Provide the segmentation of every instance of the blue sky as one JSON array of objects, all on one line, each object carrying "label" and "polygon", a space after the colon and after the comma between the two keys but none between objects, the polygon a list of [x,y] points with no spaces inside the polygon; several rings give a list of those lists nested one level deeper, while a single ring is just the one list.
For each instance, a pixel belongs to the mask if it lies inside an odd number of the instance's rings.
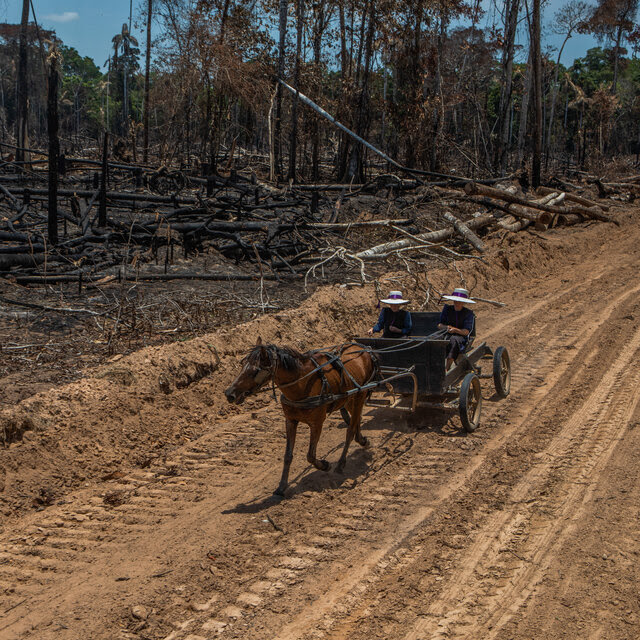
[{"label": "blue sky", "polygon": [[[91,57],[98,66],[102,66],[109,56],[112,37],[121,31],[123,23],[128,23],[129,17],[130,0],[32,0],[38,24],[47,29],[53,29],[65,45],[75,47],[81,55]],[[21,18],[22,0],[0,0],[0,22],[19,23]],[[132,24],[132,31],[142,48],[147,36],[137,30]],[[133,0],[133,9],[134,21],[139,0]],[[32,13],[29,20],[33,20]]]},{"label": "blue sky", "polygon": [[[121,31],[122,24],[129,21],[130,0],[32,0],[38,23],[48,29],[54,29],[65,44],[76,48],[81,55],[91,57],[98,66],[102,66],[109,56],[112,36]],[[589,48],[598,45],[592,37],[578,35],[570,39],[565,48],[562,61],[566,64],[570,64],[574,58],[583,56]],[[0,0],[0,22],[18,23],[20,21],[22,0]],[[546,27],[557,9],[564,4],[563,0],[550,0],[543,21]],[[562,39],[552,35],[547,29],[544,45],[559,48]],[[146,40],[146,35],[136,30],[134,25],[132,29],[133,34],[138,40],[142,49]],[[133,0],[134,23],[139,0]]]}]

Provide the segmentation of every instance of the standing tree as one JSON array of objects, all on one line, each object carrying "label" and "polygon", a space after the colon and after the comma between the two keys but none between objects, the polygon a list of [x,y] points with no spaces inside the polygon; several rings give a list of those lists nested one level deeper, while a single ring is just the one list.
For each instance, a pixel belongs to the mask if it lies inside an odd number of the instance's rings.
[{"label": "standing tree", "polygon": [[139,52],[137,48],[138,44],[137,40],[131,35],[127,24],[125,22],[122,26],[121,32],[112,38],[114,52],[113,61],[113,67],[118,75],[122,75],[122,86],[123,90],[122,99],[122,113],[121,132],[126,136],[128,128],[130,100],[128,84],[128,80],[129,72],[134,70],[137,65],[137,56]]},{"label": "standing tree", "polygon": [[534,120],[533,137],[534,145],[532,163],[532,171],[531,184],[535,189],[540,185],[541,175],[542,133],[543,126],[542,117],[542,70],[541,47],[541,0],[533,0],[533,7],[531,19],[530,38],[530,44],[532,53],[531,60],[533,65],[535,117]]},{"label": "standing tree", "polygon": [[613,42],[614,66],[611,93],[615,93],[617,89],[619,62],[625,37],[633,32],[635,27],[635,18],[640,0],[599,0],[591,18],[582,30],[592,32],[600,42]]},{"label": "standing tree", "polygon": [[48,82],[48,89],[47,112],[49,144],[48,153],[48,238],[51,245],[56,245],[58,241],[58,233],[57,224],[58,220],[57,209],[58,181],[58,160],[60,152],[58,108],[58,90],[60,71],[60,53],[54,44],[48,58],[49,73]]},{"label": "standing tree", "polygon": [[285,59],[286,39],[288,4],[288,0],[279,0],[279,28],[278,51],[277,75],[275,91],[275,121],[274,125],[272,146],[273,152],[273,169],[276,174],[271,176],[271,180],[282,177],[282,160],[281,137],[282,103],[282,88],[277,79],[284,79]]},{"label": "standing tree", "polygon": [[27,52],[27,31],[29,15],[29,4],[30,0],[23,0],[21,24],[19,44],[19,52],[17,86],[17,108],[16,131],[17,148],[16,158],[18,162],[23,161],[26,156],[26,148],[28,145],[28,78],[27,63],[28,59]]},{"label": "standing tree", "polygon": [[515,43],[517,29],[520,0],[505,0],[505,10],[504,17],[505,21],[501,65],[501,79],[500,84],[501,88],[497,127],[499,137],[495,155],[495,165],[503,176],[505,172],[509,141],[513,70]]},{"label": "standing tree", "polygon": [[[296,14],[296,52],[294,68],[293,87],[299,91],[301,55],[302,37],[304,18],[304,0],[295,0]],[[296,178],[297,135],[298,133],[298,93],[296,93],[293,100],[292,111],[292,125],[290,141],[289,162],[289,180],[295,182]]]},{"label": "standing tree", "polygon": [[548,160],[551,145],[556,103],[559,85],[558,80],[561,59],[564,48],[566,44],[576,30],[582,27],[589,15],[590,7],[584,0],[571,0],[568,4],[564,5],[560,10],[555,13],[552,31],[557,34],[565,36],[557,56],[554,75],[549,120],[546,137],[545,162]]},{"label": "standing tree", "polygon": [[149,104],[150,88],[150,63],[151,41],[151,28],[153,0],[147,0],[146,50],[145,61],[144,101],[143,125],[144,129],[143,148],[143,162],[147,164],[148,158],[149,136],[149,114],[150,108]]}]

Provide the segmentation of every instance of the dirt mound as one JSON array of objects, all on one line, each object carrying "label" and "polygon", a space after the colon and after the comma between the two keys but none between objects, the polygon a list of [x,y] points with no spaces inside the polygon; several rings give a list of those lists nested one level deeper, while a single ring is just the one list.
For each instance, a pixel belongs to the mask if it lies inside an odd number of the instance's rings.
[{"label": "dirt mound", "polygon": [[[212,421],[240,410],[227,404],[222,393],[238,371],[238,356],[244,354],[260,334],[264,341],[289,344],[301,350],[345,341],[363,333],[377,317],[377,299],[391,288],[401,288],[412,301],[411,309],[438,309],[439,294],[463,283],[478,297],[500,299],[500,292],[526,286],[538,278],[579,259],[581,250],[597,251],[603,235],[625,232],[610,225],[597,224],[555,232],[543,237],[530,233],[495,233],[488,241],[489,249],[482,260],[461,260],[454,269],[390,274],[378,282],[362,287],[332,286],[321,288],[298,308],[256,318],[251,322],[184,342],[146,348],[127,356],[117,356],[76,382],[35,395],[0,413],[0,438],[5,446],[0,451],[0,509],[6,518],[27,507],[42,508],[41,495],[46,494],[50,502],[63,499],[66,492],[83,484],[95,482],[119,469],[148,466],[153,460],[162,459],[176,446],[201,435]],[[272,400],[267,395],[250,399],[248,405],[258,407]],[[568,241],[576,234],[580,234],[581,243]]]}]

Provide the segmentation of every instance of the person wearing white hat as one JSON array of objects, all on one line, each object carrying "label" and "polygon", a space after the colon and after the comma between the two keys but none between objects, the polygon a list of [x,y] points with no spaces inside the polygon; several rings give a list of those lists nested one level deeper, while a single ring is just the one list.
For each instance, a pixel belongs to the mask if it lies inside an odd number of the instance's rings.
[{"label": "person wearing white hat", "polygon": [[371,335],[382,330],[384,338],[399,338],[408,336],[412,327],[412,321],[410,312],[400,307],[410,301],[404,300],[401,291],[391,291],[388,298],[379,301],[389,305],[389,307],[383,307],[379,315],[377,323],[367,333]]},{"label": "person wearing white hat", "polygon": [[475,322],[475,315],[472,310],[464,306],[468,304],[475,304],[476,302],[470,298],[467,290],[463,288],[456,288],[451,295],[442,296],[443,299],[453,301],[453,305],[444,305],[439,320],[438,329],[447,329],[446,338],[449,342],[446,358],[446,370],[451,367],[460,353],[464,351],[468,342],[469,336],[473,329]]}]

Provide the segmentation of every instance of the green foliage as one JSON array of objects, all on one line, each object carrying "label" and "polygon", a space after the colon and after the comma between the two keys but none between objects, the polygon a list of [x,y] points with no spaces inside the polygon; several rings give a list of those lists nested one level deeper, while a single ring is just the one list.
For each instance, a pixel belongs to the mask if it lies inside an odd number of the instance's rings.
[{"label": "green foliage", "polygon": [[87,57],[81,57],[75,48],[61,45],[60,50],[63,56],[62,73],[63,77],[77,77],[83,81],[99,80],[102,76],[100,70],[91,58]]},{"label": "green foliage", "polygon": [[590,96],[598,89],[611,84],[613,80],[613,62],[610,50],[603,49],[599,46],[588,50],[586,55],[582,58],[576,59],[570,70],[570,74],[573,81],[589,96]]}]

